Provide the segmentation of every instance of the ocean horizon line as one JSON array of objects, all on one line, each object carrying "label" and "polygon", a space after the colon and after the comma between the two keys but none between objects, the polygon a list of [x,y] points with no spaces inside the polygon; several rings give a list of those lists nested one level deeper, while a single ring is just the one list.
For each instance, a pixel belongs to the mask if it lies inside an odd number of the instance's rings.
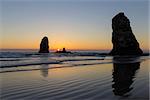
[{"label": "ocean horizon line", "polygon": [[[10,51],[37,51],[38,53],[39,49],[23,49],[25,48],[21,49],[11,48],[12,49],[8,48],[0,48],[0,52],[3,51],[7,51],[5,52]],[[106,51],[107,52],[112,50],[110,49],[66,49],[69,51]],[[143,52],[150,52],[150,50],[146,49],[143,49]],[[58,49],[50,49],[48,50],[53,52],[57,50]]]},{"label": "ocean horizon line", "polygon": [[[77,51],[75,50],[84,51],[100,51],[98,50],[103,51],[107,51],[112,49],[66,49],[68,50],[72,50],[75,51],[73,50]],[[26,48],[21,49],[11,48],[12,49],[8,48],[0,48],[0,50],[40,50],[38,49],[29,49],[31,48],[28,49],[24,49]],[[48,49],[51,51],[56,51],[58,49]],[[61,49],[63,48],[58,48]]]}]

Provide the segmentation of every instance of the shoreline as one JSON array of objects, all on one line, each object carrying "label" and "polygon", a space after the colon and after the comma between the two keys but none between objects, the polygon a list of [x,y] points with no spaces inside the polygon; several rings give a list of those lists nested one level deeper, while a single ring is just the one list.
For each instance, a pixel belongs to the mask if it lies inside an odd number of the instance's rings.
[{"label": "shoreline", "polygon": [[[73,67],[84,67],[92,65],[96,65],[109,64],[116,64],[114,63],[121,64],[130,64],[139,62],[141,63],[150,59],[148,57],[146,58],[128,58],[130,57],[120,58],[119,56],[119,58],[115,60],[111,59],[99,59],[101,60],[96,59],[86,60],[88,61],[84,60],[83,61],[81,60],[70,60],[74,62],[68,64],[64,62],[69,62],[67,61],[71,62],[68,60],[63,62],[59,61],[58,63],[58,61],[55,63],[49,63],[33,64],[20,65],[16,66],[2,67],[0,69],[1,69],[0,73],[15,72],[22,71],[26,71],[39,70],[43,68],[48,69],[62,68]],[[89,61],[94,61],[90,63],[88,63],[86,62]],[[78,63],[79,62],[81,63]]]}]

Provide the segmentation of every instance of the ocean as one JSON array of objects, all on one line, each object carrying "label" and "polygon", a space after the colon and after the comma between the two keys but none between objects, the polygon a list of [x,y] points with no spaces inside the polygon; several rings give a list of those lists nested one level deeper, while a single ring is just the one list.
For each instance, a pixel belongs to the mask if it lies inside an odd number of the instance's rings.
[{"label": "ocean", "polygon": [[[72,51],[72,53],[56,53],[53,51],[47,54],[42,53],[44,54],[38,53],[38,51],[36,50],[4,50],[0,52],[0,57],[1,65],[0,63],[1,72],[2,72],[7,69],[7,71],[9,71],[8,69],[10,69],[11,72],[12,70],[11,68],[18,70],[19,69],[20,71],[22,66],[26,66],[26,67],[26,68],[23,68],[23,70],[27,69],[28,70],[29,66],[28,68],[27,66],[31,65],[35,65],[50,64],[60,64],[63,66],[61,67],[70,66],[75,66],[83,64],[87,64],[102,63],[109,63],[109,57],[106,58],[105,57],[104,51]],[[33,69],[37,69],[37,67],[33,67]],[[108,52],[107,50],[106,52]],[[105,60],[103,59],[105,58]],[[31,71],[31,68],[30,69]]]},{"label": "ocean", "polygon": [[41,100],[45,99],[52,100],[81,100],[85,99],[92,100],[108,100],[129,99],[133,99],[142,100],[149,99],[149,68],[150,60],[148,55],[144,56],[110,56],[106,54],[110,51],[72,51],[72,53],[59,53],[51,52],[47,54],[40,54],[34,50],[23,50],[19,51],[13,50],[6,50],[0,52],[0,73],[1,79],[0,81],[1,85],[0,98],[3,100]]}]

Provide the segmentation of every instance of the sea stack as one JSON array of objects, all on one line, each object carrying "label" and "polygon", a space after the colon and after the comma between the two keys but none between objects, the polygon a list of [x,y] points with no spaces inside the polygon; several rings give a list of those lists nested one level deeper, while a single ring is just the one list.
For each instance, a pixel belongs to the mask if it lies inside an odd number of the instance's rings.
[{"label": "sea stack", "polygon": [[44,37],[41,42],[40,44],[40,48],[39,53],[49,53],[49,47],[48,43],[49,45],[48,38],[49,37]]},{"label": "sea stack", "polygon": [[110,55],[139,55],[143,54],[142,50],[140,49],[139,44],[134,35],[132,32],[132,30],[130,26],[130,22],[128,18],[125,16],[123,12],[122,12],[118,14],[112,19],[112,31],[113,29],[112,36],[112,40],[113,48],[111,52],[110,51]]},{"label": "sea stack", "polygon": [[70,51],[66,51],[66,49],[64,47],[62,51],[60,50],[61,51],[56,51],[56,53],[72,53]]}]

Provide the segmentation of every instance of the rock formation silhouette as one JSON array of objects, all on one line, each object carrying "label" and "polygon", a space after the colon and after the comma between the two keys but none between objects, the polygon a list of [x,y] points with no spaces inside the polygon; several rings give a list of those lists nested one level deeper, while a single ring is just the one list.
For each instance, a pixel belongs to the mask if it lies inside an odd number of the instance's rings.
[{"label": "rock formation silhouette", "polygon": [[70,51],[66,51],[66,49],[64,47],[62,51],[56,51],[56,53],[72,53]]},{"label": "rock formation silhouette", "polygon": [[39,53],[49,53],[49,48],[48,41],[48,37],[44,37],[41,42],[40,44],[40,48]]},{"label": "rock formation silhouette", "polygon": [[132,30],[130,26],[130,22],[128,18],[125,16],[123,12],[122,12],[118,14],[112,19],[112,30],[113,28],[112,37],[113,48],[112,51],[111,50],[110,55],[141,55],[143,53],[139,46],[139,44],[134,35],[132,32]]}]

